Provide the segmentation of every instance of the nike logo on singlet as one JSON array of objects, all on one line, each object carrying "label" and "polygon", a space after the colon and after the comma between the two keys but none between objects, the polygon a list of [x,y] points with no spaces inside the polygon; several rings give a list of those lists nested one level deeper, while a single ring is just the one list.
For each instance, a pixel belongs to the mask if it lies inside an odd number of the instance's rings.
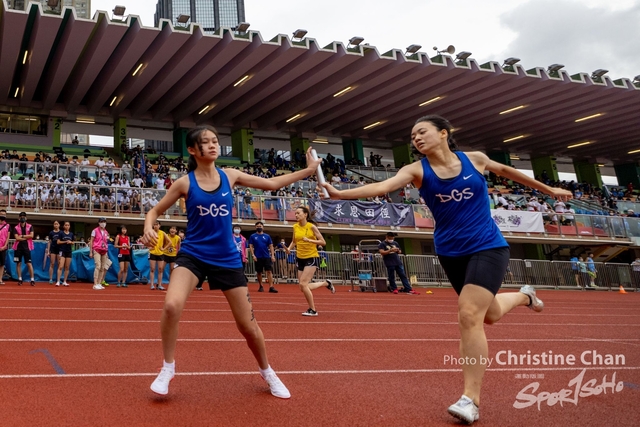
[{"label": "nike logo on singlet", "polygon": [[463,179],[465,180],[469,179],[472,175],[468,175],[470,176],[464,176]]},{"label": "nike logo on singlet", "polygon": [[224,197],[228,195],[230,193],[228,192],[224,193],[222,193],[222,197]]}]

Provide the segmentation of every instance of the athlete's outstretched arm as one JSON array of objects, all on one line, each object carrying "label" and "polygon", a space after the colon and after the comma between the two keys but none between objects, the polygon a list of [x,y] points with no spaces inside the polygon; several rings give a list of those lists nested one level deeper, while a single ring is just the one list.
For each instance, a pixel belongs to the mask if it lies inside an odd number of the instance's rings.
[{"label": "athlete's outstretched arm", "polygon": [[467,155],[476,168],[483,168],[480,171],[486,170],[532,188],[534,188],[544,193],[565,201],[572,198],[572,192],[555,187],[551,187],[526,175],[512,167],[496,162],[490,159],[483,152],[471,152]]},{"label": "athlete's outstretched arm", "polygon": [[259,189],[268,190],[277,190],[281,188],[294,183],[314,174],[317,170],[318,165],[321,163],[322,159],[315,160],[311,155],[311,146],[306,153],[307,168],[295,172],[267,179],[247,174],[234,169],[224,170],[230,181],[231,188],[237,185]]},{"label": "athlete's outstretched arm", "polygon": [[383,181],[370,184],[355,188],[342,191],[338,190],[329,183],[325,183],[324,186],[327,190],[331,199],[355,199],[380,196],[401,188],[412,182],[419,183],[422,179],[422,167],[420,162],[416,162],[400,169],[396,175]]},{"label": "athlete's outstretched arm", "polygon": [[175,204],[180,197],[186,197],[188,191],[189,179],[188,175],[185,175],[174,182],[165,195],[158,203],[158,204],[149,211],[145,216],[144,233],[142,237],[142,241],[145,245],[151,247],[156,245],[158,236],[153,227],[160,214],[164,213],[168,209]]}]

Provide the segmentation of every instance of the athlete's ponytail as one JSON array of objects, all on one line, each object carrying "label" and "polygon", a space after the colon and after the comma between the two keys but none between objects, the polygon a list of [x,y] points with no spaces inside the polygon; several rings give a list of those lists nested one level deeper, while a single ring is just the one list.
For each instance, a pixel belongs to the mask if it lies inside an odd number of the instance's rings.
[{"label": "athlete's ponytail", "polygon": [[312,219],[315,213],[316,212],[311,212],[308,207],[304,206],[299,206],[298,209],[301,209],[307,216],[307,222],[309,222],[313,224],[313,225],[317,225],[317,223]]},{"label": "athlete's ponytail", "polygon": [[[436,115],[426,115],[416,120],[415,124],[423,122],[429,122],[440,131],[446,130],[447,134],[447,140],[448,146],[451,151],[458,151],[459,149],[457,143],[454,138],[452,134],[453,127],[450,122],[446,119],[440,116]],[[425,156],[421,153],[412,145],[412,153],[420,158]]]},{"label": "athlete's ponytail", "polygon": [[[202,155],[202,146],[201,139],[202,133],[206,131],[210,131],[215,134],[218,139],[219,135],[217,131],[214,127],[207,125],[203,125],[190,129],[186,136],[186,148],[194,148],[200,151]],[[193,155],[189,155],[188,163],[187,168],[189,172],[194,171],[197,167],[197,163],[195,158]]]}]

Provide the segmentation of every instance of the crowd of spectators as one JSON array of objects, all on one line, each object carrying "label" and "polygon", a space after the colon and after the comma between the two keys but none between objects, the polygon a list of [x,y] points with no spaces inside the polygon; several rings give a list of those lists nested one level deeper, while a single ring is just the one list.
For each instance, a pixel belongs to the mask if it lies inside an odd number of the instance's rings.
[{"label": "crowd of spectators", "polygon": [[[13,170],[5,168],[0,179],[0,186],[6,195],[9,183],[3,182],[16,177],[21,182],[14,185],[14,207],[35,207],[38,198],[40,207],[54,209],[64,206],[71,209],[87,209],[91,200],[94,209],[106,212],[115,210],[116,201],[122,211],[143,212],[156,205],[164,190],[169,189],[175,179],[187,172],[187,166],[182,156],[169,158],[162,153],[156,154],[153,150],[140,147],[129,148],[126,144],[121,144],[123,162],[119,166],[112,157],[100,156],[91,162],[89,153],[82,156],[68,156],[61,150],[55,153],[37,152],[31,159],[15,150],[5,150],[0,153],[0,160],[16,161]],[[576,210],[571,203],[554,203],[536,190],[522,186],[490,173],[487,178],[495,209],[522,210],[542,212],[544,220],[551,223],[571,223]],[[595,213],[624,216],[639,216],[632,209],[618,210],[618,201],[640,202],[640,197],[630,184],[625,187],[597,188],[589,184],[572,181],[552,181],[544,170],[536,179],[551,186],[563,188],[572,192],[575,199],[597,208]],[[305,167],[305,154],[298,148],[288,157],[272,148],[268,150],[255,148],[254,153],[255,163],[236,167],[246,173],[268,179]],[[339,187],[363,185],[371,182],[369,178],[350,171],[344,160],[329,153],[323,159],[322,168],[327,179],[332,185]],[[320,199],[316,178],[312,176],[296,185],[261,194],[274,197]],[[398,194],[402,203],[423,205],[424,201],[410,184]],[[235,190],[236,200],[248,207],[254,195],[250,189],[240,188]],[[370,152],[368,163],[373,167],[382,167],[381,156]],[[376,203],[392,203],[391,196],[366,199]],[[145,192],[144,188],[155,188],[161,192]],[[63,195],[62,184],[70,184]],[[362,162],[356,161],[351,164],[362,166]],[[267,203],[275,206],[275,201]]]}]

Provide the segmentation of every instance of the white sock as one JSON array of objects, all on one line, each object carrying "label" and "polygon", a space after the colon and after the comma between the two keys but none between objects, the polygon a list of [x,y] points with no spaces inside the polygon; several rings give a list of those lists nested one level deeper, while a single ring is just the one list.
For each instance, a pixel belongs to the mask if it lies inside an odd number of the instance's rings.
[{"label": "white sock", "polygon": [[173,371],[175,371],[175,361],[171,363],[169,363],[165,361],[163,361],[163,367],[171,369]]},{"label": "white sock", "polygon": [[271,373],[275,373],[273,369],[269,365],[267,369],[263,369],[265,370],[259,368],[259,371],[262,376],[264,376]]},{"label": "white sock", "polygon": [[22,277],[19,277],[18,280],[21,281],[22,281]]}]

